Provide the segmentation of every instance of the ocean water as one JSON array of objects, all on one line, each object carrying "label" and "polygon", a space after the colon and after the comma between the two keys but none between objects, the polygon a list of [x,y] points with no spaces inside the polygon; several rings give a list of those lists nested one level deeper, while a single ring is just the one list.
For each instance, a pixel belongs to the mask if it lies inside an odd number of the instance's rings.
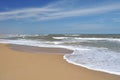
[{"label": "ocean water", "polygon": [[35,46],[40,47],[54,47],[65,48],[69,49],[74,50],[74,52],[70,54],[65,54],[63,58],[68,62],[72,64],[84,67],[89,69],[106,72],[112,74],[120,75],[120,34],[76,34],[72,35],[64,34],[55,35],[51,34],[45,35],[41,35],[35,34],[37,35],[3,35],[1,36],[0,34],[0,43],[16,44],[21,45]]}]

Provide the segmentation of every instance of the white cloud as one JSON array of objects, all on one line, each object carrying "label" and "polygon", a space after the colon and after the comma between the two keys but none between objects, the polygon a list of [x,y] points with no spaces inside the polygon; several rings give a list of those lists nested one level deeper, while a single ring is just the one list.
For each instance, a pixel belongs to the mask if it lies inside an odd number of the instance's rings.
[{"label": "white cloud", "polygon": [[46,15],[44,14],[52,12],[54,11],[54,12],[59,10],[57,9],[53,8],[55,9],[41,8],[26,8],[28,9],[14,10],[16,11],[2,12],[0,14],[0,20],[12,19],[16,19],[17,17],[17,19],[26,18],[38,17],[42,15]]},{"label": "white cloud", "polygon": [[[0,12],[0,20],[16,19],[14,20],[19,19],[28,19],[32,20],[30,19],[37,20],[45,20],[58,19],[67,17],[82,16],[94,14],[98,14],[105,13],[117,10],[120,10],[120,4],[113,4],[98,6],[90,6],[90,8],[86,7],[88,8],[85,7],[84,9],[84,7],[80,8],[81,7],[80,5],[78,6],[77,0],[73,1],[75,0],[65,1],[67,0],[61,0],[63,1],[59,1],[48,5],[41,8],[29,8],[18,10],[11,11],[5,12]],[[75,3],[77,7],[74,7]]]},{"label": "white cloud", "polygon": [[109,6],[105,6],[93,8],[81,9],[74,10],[66,11],[57,12],[52,14],[49,14],[49,16],[43,18],[45,19],[49,19],[60,18],[67,17],[80,16],[93,14],[97,14],[104,13],[112,11],[119,9],[120,9],[120,5],[107,5]]}]

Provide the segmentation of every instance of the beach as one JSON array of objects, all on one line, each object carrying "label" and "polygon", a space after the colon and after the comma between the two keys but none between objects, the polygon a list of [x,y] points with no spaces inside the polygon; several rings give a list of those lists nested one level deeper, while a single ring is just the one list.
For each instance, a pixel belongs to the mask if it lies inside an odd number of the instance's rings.
[{"label": "beach", "polygon": [[4,44],[0,44],[0,80],[120,80],[120,76],[119,75],[115,75],[102,72],[90,70],[82,67],[71,64],[70,64],[63,59],[63,54],[68,53],[66,54],[71,54],[69,53],[73,52],[68,50],[56,48],[51,49],[49,48],[39,48],[24,46],[12,45]]}]

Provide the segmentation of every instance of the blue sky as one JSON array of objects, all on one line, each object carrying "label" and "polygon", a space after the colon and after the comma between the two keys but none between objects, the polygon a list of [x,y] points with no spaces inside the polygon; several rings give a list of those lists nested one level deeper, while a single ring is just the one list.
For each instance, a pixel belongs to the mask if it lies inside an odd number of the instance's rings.
[{"label": "blue sky", "polygon": [[77,34],[75,33],[84,34],[120,34],[120,0],[1,0],[0,3],[0,34],[5,34],[3,33],[10,34]]}]

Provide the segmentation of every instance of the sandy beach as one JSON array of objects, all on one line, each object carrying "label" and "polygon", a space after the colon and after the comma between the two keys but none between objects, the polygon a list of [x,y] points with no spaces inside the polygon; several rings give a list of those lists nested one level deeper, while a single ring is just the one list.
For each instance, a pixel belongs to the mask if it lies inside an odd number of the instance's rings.
[{"label": "sandy beach", "polygon": [[4,44],[0,44],[0,80],[120,80],[120,76],[110,74],[102,72],[95,71],[89,70],[85,68],[78,66],[76,66],[72,64],[67,63],[63,58],[63,54],[66,53],[70,53],[71,51],[63,49],[58,49],[52,48],[54,49],[46,48],[39,48],[23,46],[12,45]]}]

